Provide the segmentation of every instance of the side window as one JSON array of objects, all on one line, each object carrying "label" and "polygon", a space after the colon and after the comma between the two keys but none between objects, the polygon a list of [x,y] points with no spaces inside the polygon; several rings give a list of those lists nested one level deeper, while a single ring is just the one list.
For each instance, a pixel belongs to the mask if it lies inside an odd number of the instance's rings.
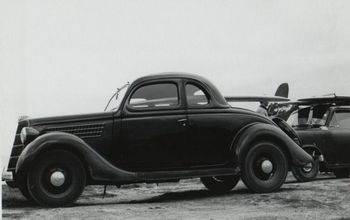
[{"label": "side window", "polygon": [[203,106],[209,104],[209,101],[203,90],[196,86],[196,85],[189,83],[187,84],[186,85],[186,97],[188,105],[189,106]]},{"label": "side window", "polygon": [[349,129],[350,131],[350,112],[343,111],[335,112],[333,116],[331,121],[330,122],[330,127],[332,127],[344,129]]},{"label": "side window", "polygon": [[316,106],[313,108],[313,112],[311,120],[310,124],[311,123],[313,125],[317,125],[321,126],[325,125],[329,112],[328,108],[330,107],[326,106],[320,105],[321,106]]},{"label": "side window", "polygon": [[128,106],[135,109],[160,109],[173,108],[179,105],[179,97],[178,92],[177,85],[173,83],[159,83],[157,84],[151,84],[143,86],[139,88],[134,92],[129,100]]}]

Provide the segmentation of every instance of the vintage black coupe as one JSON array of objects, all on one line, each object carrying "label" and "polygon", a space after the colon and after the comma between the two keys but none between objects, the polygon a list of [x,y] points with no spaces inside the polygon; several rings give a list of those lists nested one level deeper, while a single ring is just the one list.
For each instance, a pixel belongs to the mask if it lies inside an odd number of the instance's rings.
[{"label": "vintage black coupe", "polygon": [[204,78],[197,75],[181,73],[166,73],[142,77],[133,82],[127,89],[120,105],[109,111],[93,114],[30,119],[19,120],[17,131],[7,171],[12,173],[13,178],[7,180],[7,184],[13,187],[18,187],[25,197],[43,206],[64,206],[73,203],[79,196],[86,185],[120,185],[134,183],[154,183],[174,181],[185,178],[200,178],[207,188],[215,192],[223,192],[231,190],[241,178],[245,184],[251,191],[259,193],[271,192],[279,189],[284,182],[288,171],[292,167],[304,167],[313,161],[312,157],[306,152],[291,138],[293,134],[289,134],[280,129],[273,121],[248,110],[230,107],[215,86]]},{"label": "vintage black coupe", "polygon": [[300,99],[292,104],[300,109],[293,112],[290,116],[287,121],[295,130],[298,136],[302,146],[308,153],[314,157],[313,166],[304,168],[300,167],[293,167],[292,169],[293,173],[297,180],[302,181],[308,181],[314,179],[320,171],[327,172],[333,172],[337,178],[344,178],[349,176],[350,172],[350,97],[342,96],[335,96],[333,97],[318,97],[314,98]]}]

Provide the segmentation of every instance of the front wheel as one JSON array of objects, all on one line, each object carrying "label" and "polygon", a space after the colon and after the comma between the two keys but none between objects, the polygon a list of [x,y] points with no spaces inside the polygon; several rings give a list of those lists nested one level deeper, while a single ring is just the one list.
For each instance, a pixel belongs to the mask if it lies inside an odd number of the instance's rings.
[{"label": "front wheel", "polygon": [[243,181],[248,188],[254,192],[259,193],[266,193],[275,191],[279,189],[284,182],[286,178],[288,172],[288,168],[287,159],[283,151],[272,142],[265,141],[255,143],[246,155],[241,166],[242,174],[241,172],[241,177]]},{"label": "front wheel", "polygon": [[28,174],[27,183],[28,190],[34,201],[43,206],[52,206],[50,207],[67,206],[74,202],[81,194],[85,186],[86,176],[84,167],[80,159],[75,155],[67,151],[61,150],[54,150],[41,154],[35,162]]},{"label": "front wheel", "polygon": [[227,176],[220,176],[206,177],[202,177],[201,179],[202,183],[206,186],[206,188],[213,192],[220,193],[228,192],[236,186],[240,178],[238,175],[231,175]]},{"label": "front wheel", "polygon": [[28,200],[28,201],[33,202],[33,199],[28,190],[26,178],[27,180],[27,177],[24,177],[21,182],[20,182],[18,187],[23,196]]},{"label": "front wheel", "polygon": [[[301,182],[305,182],[313,180],[316,178],[319,172],[319,161],[314,159],[311,163],[308,164],[303,167],[298,167],[292,166],[292,168],[291,168],[293,176],[295,177],[297,181]],[[313,155],[314,153],[315,152],[311,152],[310,155]]]}]

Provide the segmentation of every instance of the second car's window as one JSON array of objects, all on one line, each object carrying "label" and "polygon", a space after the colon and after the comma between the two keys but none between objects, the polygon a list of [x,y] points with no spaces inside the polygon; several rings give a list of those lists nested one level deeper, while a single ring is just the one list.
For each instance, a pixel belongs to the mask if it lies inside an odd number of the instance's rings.
[{"label": "second car's window", "polygon": [[207,105],[209,102],[207,97],[203,91],[198,87],[194,85],[189,83],[190,84],[186,84],[186,94],[187,102],[189,106],[200,106]]},{"label": "second car's window", "polygon": [[333,117],[330,123],[330,127],[340,128],[345,129],[350,129],[350,112],[344,111],[337,111],[333,116]]},{"label": "second car's window", "polygon": [[143,86],[137,89],[132,95],[129,101],[129,106],[136,109],[160,108],[170,108],[179,105],[178,90],[176,84],[172,83],[161,83],[159,84],[152,84]]}]

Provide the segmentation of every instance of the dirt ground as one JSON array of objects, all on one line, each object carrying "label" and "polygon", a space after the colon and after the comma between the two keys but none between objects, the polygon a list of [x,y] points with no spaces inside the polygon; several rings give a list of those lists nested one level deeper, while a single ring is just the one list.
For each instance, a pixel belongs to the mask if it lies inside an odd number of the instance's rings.
[{"label": "dirt ground", "polygon": [[90,186],[86,188],[82,196],[72,207],[62,208],[44,208],[33,205],[24,199],[18,190],[3,186],[2,203],[2,219],[16,219],[20,218],[29,219],[350,219],[350,178],[344,179],[336,179],[331,176],[322,175],[317,180],[307,183],[298,183],[294,181],[293,177],[289,176],[280,191],[267,194],[251,194],[241,182],[229,193],[218,195],[212,194],[205,189],[198,179],[183,180],[179,183],[145,184],[125,186],[119,189],[114,186],[107,186],[107,195],[103,198],[103,186]]}]

